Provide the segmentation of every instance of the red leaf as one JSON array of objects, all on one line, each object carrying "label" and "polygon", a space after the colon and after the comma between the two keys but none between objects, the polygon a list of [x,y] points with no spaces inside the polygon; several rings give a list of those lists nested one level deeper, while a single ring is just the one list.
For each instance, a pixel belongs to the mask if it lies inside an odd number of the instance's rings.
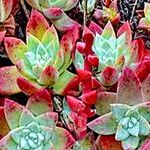
[{"label": "red leaf", "polygon": [[76,98],[72,96],[67,96],[67,99],[66,100],[68,105],[72,111],[78,113],[83,111],[85,107],[85,104],[84,106],[83,102]]},{"label": "red leaf", "polygon": [[108,136],[102,135],[98,137],[98,142],[97,140],[98,144],[99,145],[97,146],[102,148],[102,150],[123,150],[123,149],[120,142],[119,142],[115,140],[115,136],[111,135],[110,136],[106,135]]},{"label": "red leaf", "polygon": [[26,79],[21,77],[20,77],[18,78],[17,79],[17,83],[22,92],[28,95],[31,95],[41,88],[43,87],[41,87]]}]

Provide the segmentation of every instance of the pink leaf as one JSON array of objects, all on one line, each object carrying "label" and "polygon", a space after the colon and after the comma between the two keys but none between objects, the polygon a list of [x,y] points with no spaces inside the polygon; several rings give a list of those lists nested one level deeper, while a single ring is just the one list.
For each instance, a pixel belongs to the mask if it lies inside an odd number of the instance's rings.
[{"label": "pink leaf", "polygon": [[132,40],[132,33],[129,22],[128,21],[124,23],[120,28],[117,33],[117,36],[119,36],[124,33],[126,33],[126,41],[129,45]]},{"label": "pink leaf", "polygon": [[16,64],[17,62],[18,61],[24,58],[24,54],[27,50],[27,47],[24,42],[19,39],[12,37],[5,37],[4,40],[4,42],[7,54],[13,63]]},{"label": "pink leaf", "polygon": [[50,19],[50,20],[55,26],[59,31],[67,31],[74,27],[75,26],[79,27],[80,29],[81,25],[80,25],[76,22],[74,21],[65,14],[61,8],[53,7],[55,8],[51,8],[44,10],[44,13],[47,18]]},{"label": "pink leaf", "polygon": [[73,146],[75,142],[75,140],[72,136],[66,129],[58,127],[57,126],[53,132],[54,133],[53,135],[52,142],[54,146],[54,149],[58,150],[62,150],[71,149],[72,145]]},{"label": "pink leaf", "polygon": [[74,97],[70,96],[69,97],[68,95],[66,100],[68,105],[72,111],[78,113],[83,111],[85,107],[84,103],[78,99]]},{"label": "pink leaf", "polygon": [[44,34],[49,27],[49,25],[45,18],[44,17],[41,13],[35,10],[33,10],[31,14],[31,16],[29,20],[26,28],[26,32],[28,32],[33,35],[35,36],[40,40],[42,40],[42,38]]},{"label": "pink leaf", "polygon": [[107,67],[100,73],[99,78],[99,79],[102,84],[102,85],[107,86],[111,86],[118,82],[118,75],[119,77],[117,70],[115,68],[111,67]]},{"label": "pink leaf", "polygon": [[26,108],[36,116],[40,115],[42,114],[53,110],[52,103],[51,95],[49,93],[46,89],[42,89],[38,91],[34,94],[34,95],[30,97],[26,106]]},{"label": "pink leaf", "polygon": [[20,77],[21,77],[21,76],[17,70],[15,66],[8,66],[10,67],[6,67],[0,68],[0,94],[5,95],[15,94],[20,92],[20,90],[17,84],[17,78]]},{"label": "pink leaf", "polygon": [[150,87],[149,89],[150,85],[150,74],[149,74],[146,79],[142,82],[142,85],[143,97],[145,101],[150,100]]},{"label": "pink leaf", "polygon": [[142,96],[141,85],[137,77],[131,69],[127,68],[122,72],[122,74],[119,80],[117,92],[117,103],[121,103],[130,105],[134,105],[142,102],[143,100]]},{"label": "pink leaf", "polygon": [[44,71],[42,72],[40,76],[39,81],[41,84],[41,85],[45,85],[48,86],[53,84],[57,81],[56,80],[58,77],[59,76],[58,73],[57,69],[51,66],[47,66],[49,67],[46,67]]},{"label": "pink leaf", "polygon": [[5,99],[4,110],[6,119],[8,124],[11,129],[15,129],[15,128],[19,127],[20,118],[23,110],[23,106],[22,106],[15,102],[11,100],[7,99]]},{"label": "pink leaf", "polygon": [[108,92],[98,92],[97,95],[97,99],[95,104],[96,112],[98,115],[102,115],[110,112],[111,111],[110,108],[110,104],[116,103],[116,93]]},{"label": "pink leaf", "polygon": [[18,78],[17,79],[17,83],[22,92],[26,94],[27,95],[31,95],[37,91],[42,88],[43,87],[41,87],[35,83],[24,78],[20,77]]}]

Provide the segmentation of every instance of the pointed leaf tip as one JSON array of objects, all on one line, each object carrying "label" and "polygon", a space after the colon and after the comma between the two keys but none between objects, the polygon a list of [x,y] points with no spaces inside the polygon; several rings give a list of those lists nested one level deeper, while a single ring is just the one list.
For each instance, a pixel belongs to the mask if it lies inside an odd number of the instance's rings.
[{"label": "pointed leaf tip", "polygon": [[117,96],[117,103],[121,103],[131,105],[133,105],[143,102],[142,92],[141,87],[141,85],[137,77],[133,71],[131,69],[127,68],[125,69],[124,69],[118,83]]}]

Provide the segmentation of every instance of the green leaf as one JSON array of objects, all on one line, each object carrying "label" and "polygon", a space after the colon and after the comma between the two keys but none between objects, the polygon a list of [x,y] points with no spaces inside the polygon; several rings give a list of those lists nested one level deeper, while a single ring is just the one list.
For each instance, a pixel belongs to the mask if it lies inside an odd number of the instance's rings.
[{"label": "green leaf", "polygon": [[131,107],[127,105],[123,104],[111,104],[111,111],[113,115],[114,117],[115,115],[115,119],[116,118],[118,122],[125,117],[125,113],[130,109],[131,109]]},{"label": "green leaf", "polygon": [[109,22],[108,22],[105,27],[102,33],[102,37],[106,39],[110,39],[108,38],[113,37],[115,38],[116,37],[112,24]]},{"label": "green leaf", "polygon": [[139,144],[139,138],[137,137],[131,136],[126,139],[127,140],[122,141],[122,147],[125,149],[133,149],[133,150],[137,148]]},{"label": "green leaf", "polygon": [[84,59],[82,54],[77,51],[79,50],[76,50],[75,54],[75,58],[73,62],[74,62],[75,67],[78,69],[84,69]]},{"label": "green leaf", "polygon": [[56,80],[56,82],[53,87],[55,92],[58,94],[63,94],[64,91],[68,84],[75,76],[76,75],[66,70],[60,75],[61,76],[57,79],[59,80]]},{"label": "green leaf", "polygon": [[144,135],[145,136],[150,134],[150,125],[147,120],[143,117],[140,117],[139,126],[139,133],[140,135]]},{"label": "green leaf", "polygon": [[129,137],[129,134],[127,130],[122,127],[122,125],[118,125],[115,137],[116,140],[120,141],[124,140]]},{"label": "green leaf", "polygon": [[52,137],[52,142],[54,146],[54,149],[57,150],[64,150],[69,149],[74,145],[75,141],[70,133],[65,129],[58,127],[57,126],[53,132],[54,133]]},{"label": "green leaf", "polygon": [[19,124],[21,125],[19,126],[26,126],[31,123],[34,122],[36,122],[36,120],[32,113],[27,109],[24,108],[21,115]]},{"label": "green leaf", "polygon": [[14,129],[18,127],[19,127],[20,118],[23,110],[23,106],[22,106],[15,102],[11,100],[7,99],[5,99],[4,110],[6,119],[8,124],[10,128],[10,129]]},{"label": "green leaf", "polygon": [[109,113],[107,114],[106,114],[94,120],[87,124],[88,127],[95,132],[101,135],[108,135],[115,134],[117,126],[116,119],[111,115],[113,114]]},{"label": "green leaf", "polygon": [[48,127],[52,129],[54,129],[55,125],[56,126],[58,119],[58,114],[54,112],[49,112],[45,113],[37,117],[36,117],[38,124],[44,126]]}]

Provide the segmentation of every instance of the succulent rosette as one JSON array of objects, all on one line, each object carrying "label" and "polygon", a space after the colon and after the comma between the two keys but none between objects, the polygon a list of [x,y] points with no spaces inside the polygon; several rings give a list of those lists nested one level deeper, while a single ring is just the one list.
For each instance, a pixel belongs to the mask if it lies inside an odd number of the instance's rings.
[{"label": "succulent rosette", "polygon": [[[118,32],[117,38],[116,36],[113,28],[110,22],[109,21],[103,30],[102,34],[100,34],[96,33],[92,47],[92,49],[96,55],[99,59],[100,64],[99,65],[99,71],[101,71],[105,68],[109,66],[119,69],[121,67],[130,65],[130,64],[136,60],[138,55],[137,51],[132,48],[136,48],[132,46],[133,44],[132,42],[131,31],[130,27],[128,23],[124,24],[127,27],[125,32],[125,30],[121,33]],[[134,53],[134,58],[133,55],[133,51]]]},{"label": "succulent rosette", "polygon": [[150,14],[150,3],[146,3],[145,1],[144,10],[144,15],[146,15],[142,18],[141,19],[139,23],[139,28],[148,29],[146,30],[150,31],[150,16],[149,18]]},{"label": "succulent rosette", "polygon": [[[143,90],[142,92],[142,87],[138,79],[132,70],[128,68],[126,68],[123,72],[119,80],[117,92],[114,96],[112,93],[106,92],[99,92],[102,94],[99,94],[97,101],[95,105],[97,110],[97,114],[101,115],[100,117],[96,119],[89,123],[88,122],[88,127],[92,129],[94,131],[101,135],[111,135],[115,134],[115,138],[117,141],[121,141],[122,146],[125,150],[138,148],[140,143],[144,141],[141,140],[145,137],[148,137],[150,133],[150,103],[146,97],[142,96],[146,94]],[[148,83],[148,78],[146,82],[145,80],[145,84]],[[102,108],[101,110],[99,109]]]},{"label": "succulent rosette", "polygon": [[5,47],[8,55],[11,60],[16,66],[18,70],[19,73],[27,79],[18,79],[18,83],[19,87],[23,90],[26,85],[21,84],[26,80],[26,83],[32,84],[32,86],[36,84],[38,88],[43,87],[54,88],[54,89],[58,94],[62,94],[66,86],[71,80],[75,75],[68,71],[67,72],[67,68],[71,63],[71,53],[73,48],[73,44],[71,40],[72,36],[68,34],[64,34],[62,38],[60,44],[59,41],[58,36],[56,31],[54,27],[53,26],[49,27],[48,23],[42,14],[36,11],[32,11],[32,13],[27,25],[26,31],[27,33],[27,37],[26,44],[22,41],[19,39],[12,37],[6,37],[4,41]]},{"label": "succulent rosette", "polygon": [[71,9],[76,6],[79,0],[62,0],[64,1],[58,0],[53,1],[55,0],[38,0],[40,1],[34,0],[26,0],[32,7],[38,10],[43,11],[45,9],[54,7],[58,7],[66,11],[70,10]]},{"label": "succulent rosette", "polygon": [[4,114],[10,129],[9,133],[0,140],[0,148],[7,150],[53,150],[62,150],[69,149],[74,144],[74,140],[71,134],[65,129],[60,127],[56,127],[56,126],[58,119],[58,114],[54,112],[53,111],[52,102],[51,97],[47,90],[44,89],[39,91],[32,96],[28,101],[26,107],[19,104],[11,100],[7,99],[5,99],[4,108]]},{"label": "succulent rosette", "polygon": [[105,3],[102,8],[103,9],[96,9],[94,13],[95,20],[96,18],[101,25],[104,20],[105,23],[105,21],[109,22],[107,21],[111,21],[112,24],[117,24],[120,20],[120,14],[118,13],[117,0],[113,0],[113,1],[108,2],[110,3]]}]

